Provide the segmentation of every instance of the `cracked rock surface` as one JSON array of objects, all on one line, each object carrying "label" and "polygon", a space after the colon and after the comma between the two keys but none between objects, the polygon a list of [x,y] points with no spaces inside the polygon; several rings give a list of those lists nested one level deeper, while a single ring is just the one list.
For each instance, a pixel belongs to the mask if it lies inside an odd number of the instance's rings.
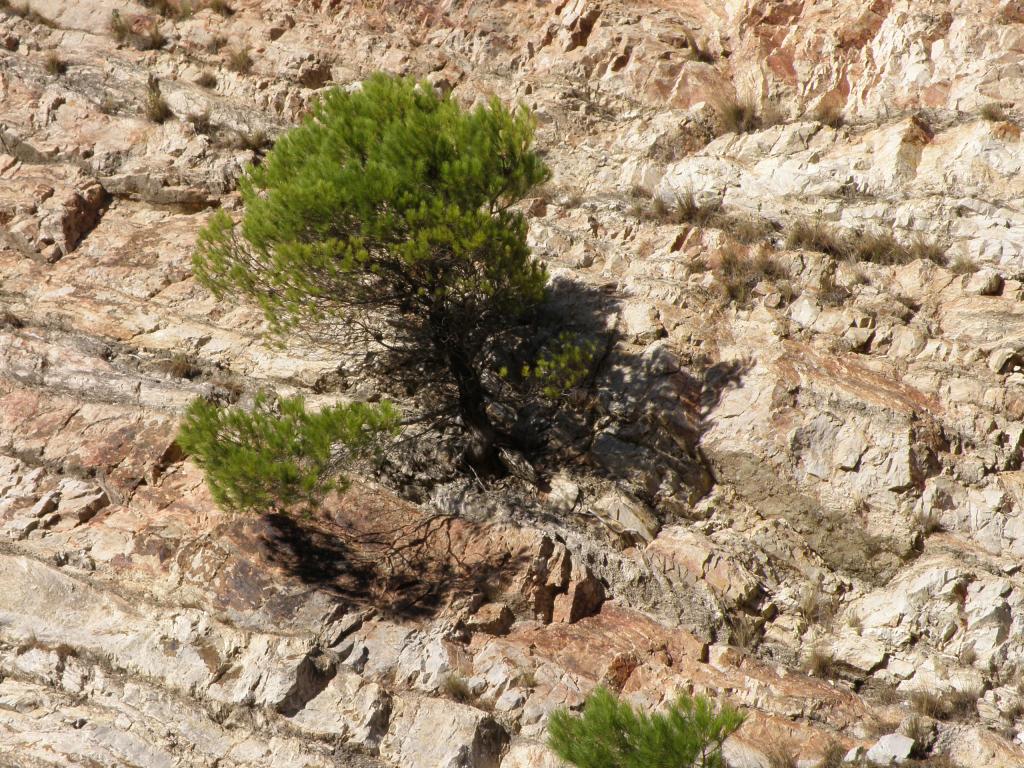
[{"label": "cracked rock surface", "polygon": [[[750,714],[725,751],[735,768],[763,768],[779,744],[812,766],[832,747],[870,756],[941,755],[966,768],[1024,765],[1024,213],[1021,209],[1024,7],[1004,0],[729,0],[389,2],[230,0],[230,11],[171,1],[166,16],[132,0],[32,0],[0,11],[0,765],[37,768],[330,768],[557,768],[544,743],[547,717],[604,683],[637,704],[656,708],[680,690],[721,694]],[[189,257],[197,233],[215,207],[238,211],[235,180],[325,87],[350,85],[376,70],[420,76],[468,106],[492,94],[532,108],[554,181],[528,202],[531,244],[558,282],[585,287],[616,339],[596,376],[598,427],[583,453],[593,477],[562,471],[544,485],[483,493],[439,486],[414,503],[365,476],[313,521],[227,516],[212,503],[199,471],[173,444],[178,415],[196,395],[244,403],[262,386],[324,404],[357,392],[338,349],[268,345],[258,311],[216,301],[191,278]],[[785,243],[796,223],[936,244],[946,262],[858,263]],[[763,254],[777,267],[727,294],[727,259]],[[671,213],[688,195],[722,213],[701,223]],[[151,80],[173,115],[156,124],[144,112]],[[758,115],[744,134],[729,130],[730,103]]]}]

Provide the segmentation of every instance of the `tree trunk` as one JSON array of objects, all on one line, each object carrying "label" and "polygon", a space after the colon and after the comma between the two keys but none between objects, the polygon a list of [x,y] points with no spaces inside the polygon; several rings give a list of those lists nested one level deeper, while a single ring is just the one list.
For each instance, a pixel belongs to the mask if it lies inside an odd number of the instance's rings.
[{"label": "tree trunk", "polygon": [[467,431],[468,443],[463,457],[470,467],[480,475],[491,476],[502,473],[503,465],[498,454],[497,434],[486,411],[486,398],[479,372],[471,363],[471,357],[459,342],[461,337],[458,330],[452,330],[450,318],[442,312],[432,313],[430,321],[433,342],[438,353],[445,359],[458,390],[458,409]]},{"label": "tree trunk", "polygon": [[502,473],[503,465],[497,452],[497,434],[486,411],[486,400],[478,371],[465,360],[460,350],[448,350],[449,367],[456,382],[459,398],[459,412],[467,429],[469,441],[464,456],[468,464],[479,474],[489,476]]}]

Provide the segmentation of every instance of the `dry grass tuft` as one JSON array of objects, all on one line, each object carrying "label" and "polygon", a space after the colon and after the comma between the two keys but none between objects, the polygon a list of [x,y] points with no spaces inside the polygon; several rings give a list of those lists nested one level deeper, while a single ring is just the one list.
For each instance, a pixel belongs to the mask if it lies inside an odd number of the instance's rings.
[{"label": "dry grass tuft", "polygon": [[961,275],[973,274],[978,271],[978,265],[969,257],[960,254],[949,266],[950,269],[954,274]]},{"label": "dry grass tuft", "polygon": [[817,251],[835,257],[844,257],[847,252],[843,236],[832,227],[819,219],[799,220],[792,225],[787,234],[786,248]]},{"label": "dry grass tuft", "polygon": [[982,106],[979,113],[983,119],[992,122],[1005,122],[1010,121],[1010,118],[1000,103],[990,103]]},{"label": "dry grass tuft", "polygon": [[880,265],[903,265],[919,259],[928,260],[940,265],[946,265],[946,254],[942,247],[918,234],[907,244],[899,242],[891,232],[876,230],[857,232],[844,232],[818,219],[808,220],[799,220],[792,225],[787,235],[786,248],[817,251],[827,255],[852,261],[872,263]]},{"label": "dry grass tuft", "polygon": [[465,679],[459,675],[453,674],[449,674],[444,679],[442,686],[442,691],[443,695],[452,700],[461,703],[468,703],[472,701],[474,697]]},{"label": "dry grass tuft", "polygon": [[216,127],[208,110],[204,110],[203,112],[190,114],[187,119],[196,134],[207,135],[211,135],[216,131]]},{"label": "dry grass tuft", "polygon": [[831,741],[827,746],[821,756],[818,768],[843,768],[847,750],[845,750],[839,742]]},{"label": "dry grass tuft", "polygon": [[787,744],[781,743],[776,743],[768,748],[765,755],[768,761],[768,768],[799,768],[798,758],[792,747]]},{"label": "dry grass tuft", "polygon": [[147,92],[144,103],[144,113],[149,120],[160,125],[173,117],[173,113],[169,105],[160,92],[159,85],[156,79],[151,77],[147,85]]},{"label": "dry grass tuft", "polygon": [[50,51],[47,56],[44,65],[48,74],[55,76],[60,76],[66,73],[67,69],[67,63],[54,51]]},{"label": "dry grass tuft", "polygon": [[250,73],[254,62],[247,47],[235,50],[229,53],[228,60],[228,67],[233,71],[239,74],[246,74]]},{"label": "dry grass tuft", "polygon": [[723,133],[747,133],[759,130],[762,126],[762,121],[753,102],[744,100],[723,99],[717,106]]},{"label": "dry grass tuft", "polygon": [[837,665],[835,659],[827,649],[822,647],[815,647],[808,652],[803,661],[802,667],[804,672],[811,676],[823,679],[831,679],[837,676]]},{"label": "dry grass tuft", "polygon": [[202,370],[197,364],[194,358],[189,355],[182,353],[176,353],[169,358],[158,361],[155,368],[173,378],[192,380],[201,375]]},{"label": "dry grass tuft", "polygon": [[814,112],[814,119],[821,124],[826,125],[834,129],[838,129],[844,125],[844,119],[841,108],[833,102],[829,101],[825,101],[820,103]]},{"label": "dry grass tuft", "polygon": [[910,700],[912,708],[916,713],[939,720],[957,720],[976,715],[977,711],[977,701],[980,697],[981,692],[969,690],[938,693],[928,691],[918,691],[911,694]]},{"label": "dry grass tuft", "polygon": [[752,255],[739,248],[727,247],[721,250],[713,261],[712,271],[726,301],[743,307],[748,303],[756,286],[764,280],[775,281],[789,279],[789,272],[774,256],[768,249],[762,248]]},{"label": "dry grass tuft", "polygon": [[207,7],[211,10],[220,15],[226,17],[230,16],[234,14],[234,10],[230,4],[224,0],[210,0]]},{"label": "dry grass tuft", "polygon": [[195,83],[200,86],[207,89],[212,89],[216,87],[218,81],[216,76],[210,70],[205,70],[196,78]]}]

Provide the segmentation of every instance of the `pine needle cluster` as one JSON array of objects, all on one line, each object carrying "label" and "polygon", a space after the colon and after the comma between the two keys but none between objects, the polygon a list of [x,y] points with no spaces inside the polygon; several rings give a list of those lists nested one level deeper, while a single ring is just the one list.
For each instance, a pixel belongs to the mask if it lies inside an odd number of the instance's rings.
[{"label": "pine needle cluster", "polygon": [[563,710],[553,713],[549,725],[549,746],[562,759],[580,768],[723,768],[722,745],[744,722],[744,715],[726,704],[717,709],[706,697],[681,695],[664,713],[648,714],[634,710],[629,704],[616,698],[606,688],[598,688],[587,700],[581,717],[576,717]]},{"label": "pine needle cluster", "polygon": [[253,410],[220,406],[202,399],[194,400],[188,408],[177,439],[178,445],[202,467],[214,500],[226,510],[241,512],[252,512],[310,510],[330,489],[344,489],[346,483],[343,470],[349,461],[372,450],[381,435],[394,432],[398,424],[398,413],[388,401],[378,405],[358,403],[334,406],[315,412],[308,411],[302,397],[273,399],[267,392],[256,395]]}]

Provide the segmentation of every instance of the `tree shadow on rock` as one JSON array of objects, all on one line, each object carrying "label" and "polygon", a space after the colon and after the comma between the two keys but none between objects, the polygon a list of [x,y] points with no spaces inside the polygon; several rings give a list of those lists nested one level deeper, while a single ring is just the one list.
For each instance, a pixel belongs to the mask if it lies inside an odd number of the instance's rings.
[{"label": "tree shadow on rock", "polygon": [[343,497],[330,498],[316,521],[280,514],[264,515],[255,527],[260,555],[301,584],[321,590],[352,605],[374,608],[389,616],[407,619],[427,619],[456,599],[501,594],[523,579],[532,562],[527,552],[510,548],[500,536],[491,541],[488,529],[448,516],[429,512],[399,500],[389,494],[364,488],[355,488]]}]

